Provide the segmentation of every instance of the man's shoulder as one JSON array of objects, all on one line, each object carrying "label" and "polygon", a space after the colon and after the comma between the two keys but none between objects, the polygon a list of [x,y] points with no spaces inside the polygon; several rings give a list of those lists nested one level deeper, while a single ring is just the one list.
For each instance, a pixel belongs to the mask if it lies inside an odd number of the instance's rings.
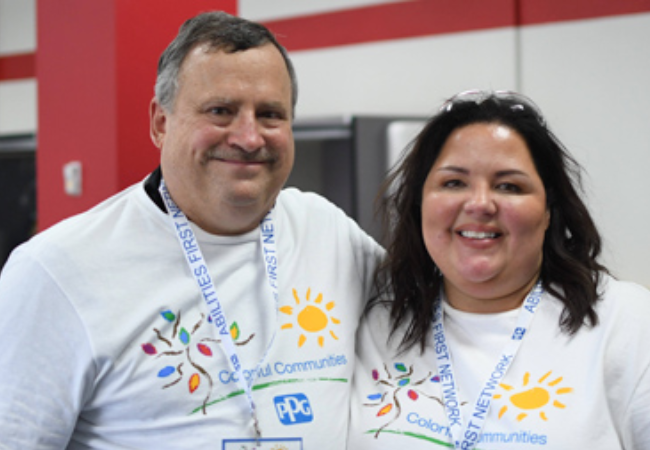
[{"label": "man's shoulder", "polygon": [[306,233],[316,233],[323,236],[333,234],[345,234],[356,240],[367,241],[377,245],[371,237],[340,207],[321,195],[316,193],[304,191],[291,187],[282,190],[278,197],[276,206],[278,210],[281,222],[288,223],[293,232],[301,234]]},{"label": "man's shoulder", "polygon": [[294,187],[287,187],[282,189],[278,197],[278,199],[281,203],[309,207],[331,209],[340,209],[339,207],[320,194],[308,191],[303,191]]},{"label": "man's shoulder", "polygon": [[283,189],[278,196],[276,204],[276,208],[284,215],[294,220],[313,222],[330,223],[333,221],[339,223],[344,223],[355,228],[358,227],[357,223],[340,207],[328,199],[318,193],[303,191],[293,187],[289,187]]},{"label": "man's shoulder", "polygon": [[50,243],[56,242],[58,246],[63,246],[67,243],[72,243],[88,239],[92,239],[93,235],[100,236],[107,227],[111,227],[123,218],[125,209],[130,208],[133,203],[133,197],[138,195],[138,189],[142,189],[142,184],[135,184],[111,196],[85,211],[66,218],[35,235],[28,243],[33,247],[46,246]]}]

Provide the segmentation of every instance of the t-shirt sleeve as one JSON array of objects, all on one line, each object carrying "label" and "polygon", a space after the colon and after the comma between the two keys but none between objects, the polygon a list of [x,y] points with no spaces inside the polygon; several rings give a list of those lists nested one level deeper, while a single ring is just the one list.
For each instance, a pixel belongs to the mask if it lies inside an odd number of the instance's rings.
[{"label": "t-shirt sleeve", "polygon": [[87,391],[92,379],[92,353],[85,330],[76,312],[45,268],[26,250],[20,248],[12,254],[0,277],[0,341],[2,345],[0,358],[0,450],[17,449],[41,450],[66,448],[73,431]]}]

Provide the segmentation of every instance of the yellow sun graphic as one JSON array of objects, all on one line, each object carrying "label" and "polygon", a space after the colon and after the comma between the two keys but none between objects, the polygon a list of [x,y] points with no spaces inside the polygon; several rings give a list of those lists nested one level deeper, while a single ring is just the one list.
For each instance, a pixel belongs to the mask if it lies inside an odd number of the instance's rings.
[{"label": "yellow sun graphic", "polygon": [[[509,398],[510,402],[517,408],[522,411],[517,416],[517,421],[521,421],[527,417],[529,412],[539,410],[539,417],[544,421],[548,420],[546,411],[542,409],[550,403],[555,408],[563,409],[567,406],[558,399],[559,396],[573,392],[573,389],[568,387],[558,387],[564,378],[559,377],[546,382],[550,377],[552,372],[551,370],[537,381],[537,385],[528,388],[530,380],[530,375],[527,371],[524,375],[521,390],[512,394]],[[500,409],[498,416],[500,420],[508,410],[508,404]],[[500,386],[507,391],[514,391],[513,387],[502,382]],[[503,396],[497,393],[493,398],[498,399]]]},{"label": "yellow sun graphic", "polygon": [[[311,289],[307,290],[304,303],[301,301],[296,290],[293,288],[293,294],[295,301],[295,306],[284,306],[280,308],[281,312],[293,318],[295,312],[295,322],[304,333],[301,333],[298,340],[298,347],[302,347],[307,340],[307,335],[316,335],[319,346],[323,347],[327,330],[333,339],[338,340],[338,337],[331,328],[331,325],[340,325],[340,320],[328,314],[335,306],[334,302],[328,302],[323,307],[323,294],[319,293],[312,303],[311,298]],[[290,329],[294,328],[294,322],[282,324],[281,329]]]}]

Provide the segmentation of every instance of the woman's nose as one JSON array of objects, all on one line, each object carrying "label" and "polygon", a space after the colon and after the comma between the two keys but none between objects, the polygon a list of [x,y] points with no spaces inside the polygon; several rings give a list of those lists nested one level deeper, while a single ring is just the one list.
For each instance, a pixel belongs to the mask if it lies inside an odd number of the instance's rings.
[{"label": "woman's nose", "polygon": [[493,193],[489,187],[490,186],[478,186],[470,191],[470,194],[465,204],[465,211],[469,214],[488,215],[492,215],[496,213],[497,207]]}]

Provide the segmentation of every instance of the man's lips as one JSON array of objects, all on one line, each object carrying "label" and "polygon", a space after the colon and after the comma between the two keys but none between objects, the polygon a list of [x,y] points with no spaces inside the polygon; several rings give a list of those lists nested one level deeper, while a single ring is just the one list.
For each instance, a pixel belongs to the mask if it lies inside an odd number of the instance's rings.
[{"label": "man's lips", "polygon": [[255,165],[272,164],[276,158],[268,150],[264,149],[254,152],[239,152],[230,150],[214,149],[205,154],[206,161],[212,160],[229,164],[246,166],[247,165]]},{"label": "man's lips", "polygon": [[269,161],[261,160],[244,160],[238,159],[216,158],[212,158],[215,160],[225,163],[233,164],[238,165],[259,165],[267,163]]}]

